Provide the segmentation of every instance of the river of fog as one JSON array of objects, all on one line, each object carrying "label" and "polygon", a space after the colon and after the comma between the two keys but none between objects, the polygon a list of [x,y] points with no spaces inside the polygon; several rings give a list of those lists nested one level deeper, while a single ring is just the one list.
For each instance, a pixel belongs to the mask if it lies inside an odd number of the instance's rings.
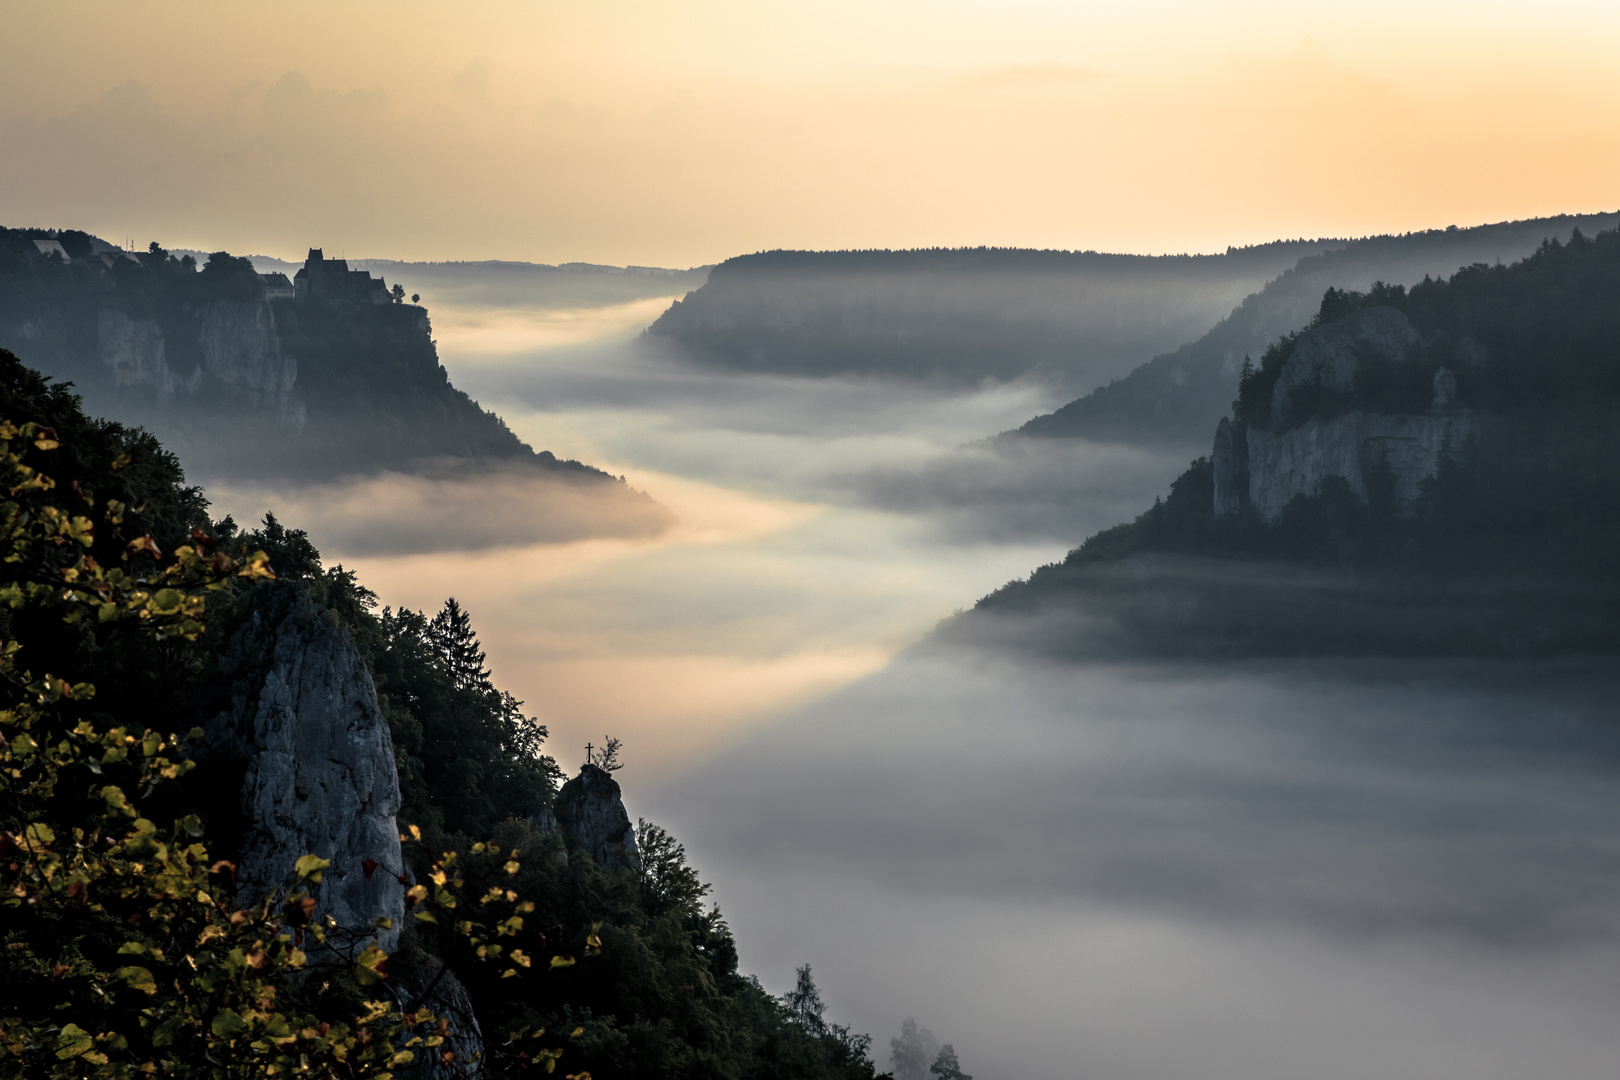
[{"label": "river of fog", "polygon": [[570,506],[568,529],[552,530],[541,494],[498,472],[434,494],[454,479],[389,476],[317,489],[213,488],[218,506],[242,514],[273,507],[394,605],[433,608],[453,594],[471,611],[497,677],[551,728],[553,750],[571,770],[587,740],[624,739],[626,802],[682,840],[738,935],[745,969],[784,990],[797,964],[811,962],[834,1018],[873,1034],[879,1063],[908,1015],[954,1046],[976,1079],[1583,1078],[1609,1074],[1620,1047],[1619,841],[1620,739],[1611,730],[1620,678],[1606,663],[1054,664],[926,638],[939,619],[1147,505],[1199,448],[1152,452],[1068,442],[1011,448],[981,441],[1059,403],[1040,385],[953,387],[724,375],[685,368],[635,345],[662,300],[584,311],[434,309],[440,350],[453,379],[535,445],[609,469],[668,509],[663,531],[589,530],[589,506]]}]

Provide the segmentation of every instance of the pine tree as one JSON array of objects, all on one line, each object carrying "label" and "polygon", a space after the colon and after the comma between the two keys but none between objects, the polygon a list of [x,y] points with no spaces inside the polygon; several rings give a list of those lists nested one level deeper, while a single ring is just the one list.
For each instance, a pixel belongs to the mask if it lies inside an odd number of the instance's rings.
[{"label": "pine tree", "polygon": [[822,1036],[828,1029],[824,1019],[825,1005],[811,975],[811,968],[809,963],[797,968],[797,978],[795,988],[782,996],[781,1001],[791,1020],[808,1033]]},{"label": "pine tree", "polygon": [[456,689],[489,691],[491,687],[488,670],[483,666],[486,658],[472,629],[469,616],[454,598],[449,598],[442,610],[431,621],[428,628],[428,638],[444,662]]},{"label": "pine tree", "polygon": [[951,1044],[945,1044],[940,1050],[938,1056],[929,1068],[930,1074],[938,1080],[974,1080],[971,1076],[962,1072],[957,1054]]}]

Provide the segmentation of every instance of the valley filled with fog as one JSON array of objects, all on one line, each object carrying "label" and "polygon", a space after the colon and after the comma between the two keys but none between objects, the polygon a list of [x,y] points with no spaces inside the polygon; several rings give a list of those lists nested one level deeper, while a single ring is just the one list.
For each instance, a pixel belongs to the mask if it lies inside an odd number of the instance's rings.
[{"label": "valley filled with fog", "polygon": [[1068,399],[1039,381],[978,385],[737,373],[690,367],[637,336],[669,302],[660,296],[586,307],[457,304],[422,289],[449,376],[532,445],[606,469],[658,503],[659,513],[603,522],[591,502],[519,472],[387,474],[288,487],[214,478],[193,467],[220,511],[250,519],[271,508],[392,604],[435,610],[452,594],[470,611],[496,677],[551,729],[550,750],[570,772],[606,734],[625,740],[625,801],[684,842],[741,941],[743,964],[779,991],[809,961],[835,1018],[873,1034],[879,1066],[907,1015],[955,1046],[977,1080],[1023,1077],[1597,1076],[1620,1046],[1608,1017],[1620,998],[1613,908],[1620,865],[1611,837],[1620,742],[1607,728],[1620,680],[1599,662],[1268,662],[1216,666],[1046,662],[929,634],[948,615],[1145,508],[1206,444],[1146,449],[1068,439],[989,441]]}]

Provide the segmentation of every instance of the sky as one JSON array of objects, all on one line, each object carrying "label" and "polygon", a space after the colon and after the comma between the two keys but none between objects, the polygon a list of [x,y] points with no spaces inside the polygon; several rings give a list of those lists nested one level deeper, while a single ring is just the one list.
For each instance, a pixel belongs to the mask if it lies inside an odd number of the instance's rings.
[{"label": "sky", "polygon": [[312,245],[353,256],[694,266],[755,249],[989,244],[1146,252],[1206,250],[1294,235],[1353,235],[1613,208],[1619,175],[1620,11],[1594,1],[1361,3],[1163,0],[1125,5],[1044,0],[794,4],[732,0],[347,4],[12,0],[0,13],[0,136],[13,151],[0,162],[0,215],[7,223],[85,227],[110,239],[292,257]]}]

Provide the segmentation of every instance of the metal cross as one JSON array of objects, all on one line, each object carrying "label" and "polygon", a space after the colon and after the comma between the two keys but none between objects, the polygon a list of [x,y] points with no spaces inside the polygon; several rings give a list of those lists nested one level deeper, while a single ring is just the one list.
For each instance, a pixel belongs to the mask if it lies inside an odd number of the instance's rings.
[{"label": "metal cross", "polygon": [[587,764],[592,764],[592,752],[594,748],[589,742],[586,746],[587,754]]}]

